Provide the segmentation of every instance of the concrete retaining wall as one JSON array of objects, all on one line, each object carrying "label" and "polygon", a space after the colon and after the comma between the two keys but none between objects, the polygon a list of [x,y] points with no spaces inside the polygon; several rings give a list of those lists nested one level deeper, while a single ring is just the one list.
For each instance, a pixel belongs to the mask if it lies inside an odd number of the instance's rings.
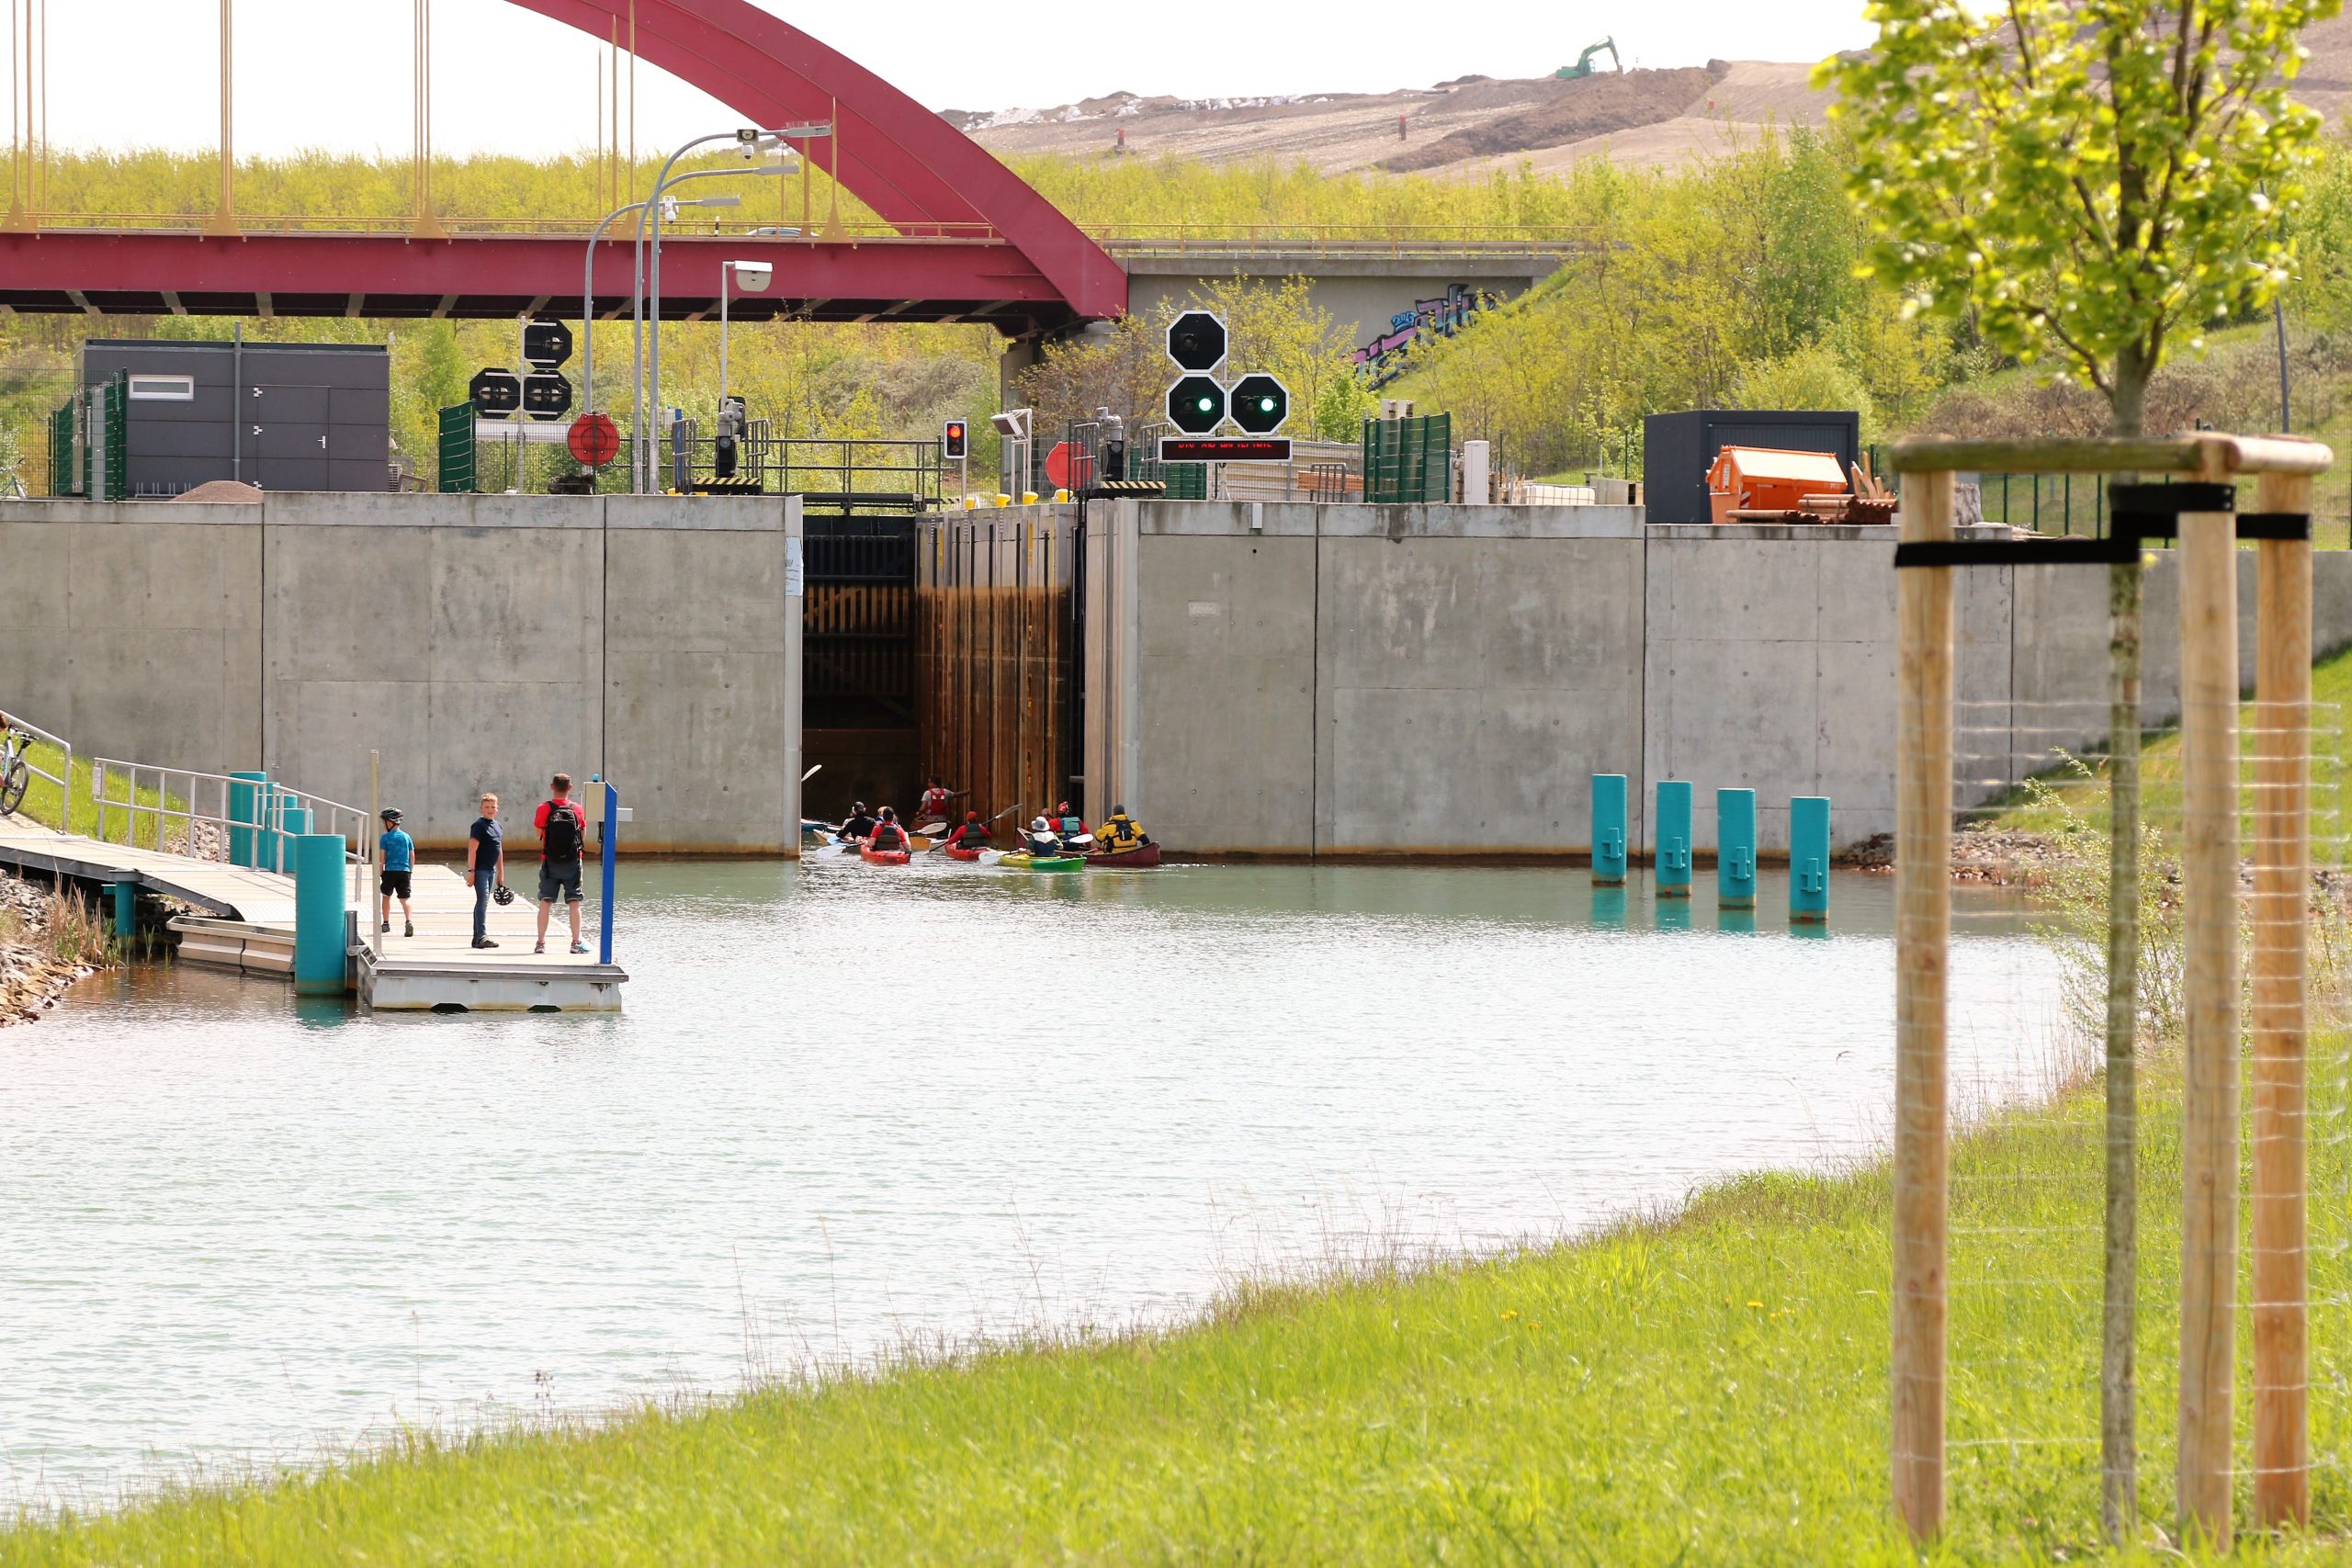
[{"label": "concrete retaining wall", "polygon": [[499,792],[512,816],[528,814],[554,770],[614,777],[635,818],[623,841],[647,851],[795,853],[798,812],[798,582],[786,581],[800,533],[798,502],[755,498],[601,498],[278,493],[255,505],[39,502],[0,508],[0,547],[32,635],[0,640],[0,700],[94,753],[214,773],[260,766],[303,790],[365,807],[370,749],[379,753],[382,800],[401,806],[423,844],[461,843],[480,790]]},{"label": "concrete retaining wall", "polygon": [[[1713,849],[1715,787],[1756,788],[1763,848],[1785,852],[1791,795],[1829,795],[1841,845],[1893,828],[1895,587],[1889,530],[1838,527],[1645,525],[1636,508],[1433,508],[1133,502],[1093,506],[1089,520],[1088,806],[1125,803],[1170,845],[1200,852],[1330,855],[1582,853],[1589,849],[1589,774],[1624,772],[1634,786],[1635,843],[1649,845],[1646,807],[1656,782],[1677,777],[1698,784],[1700,848]],[[1961,698],[1967,725],[2032,730],[2035,745],[2088,746],[2101,736],[2107,646],[2104,573],[2029,567],[1960,573]],[[2147,574],[2145,706],[2152,724],[2177,710],[2177,573],[2162,551]],[[2352,552],[2317,556],[2316,628],[2323,648],[2352,642]],[[2254,555],[2241,555],[2243,668],[2252,671]]]}]

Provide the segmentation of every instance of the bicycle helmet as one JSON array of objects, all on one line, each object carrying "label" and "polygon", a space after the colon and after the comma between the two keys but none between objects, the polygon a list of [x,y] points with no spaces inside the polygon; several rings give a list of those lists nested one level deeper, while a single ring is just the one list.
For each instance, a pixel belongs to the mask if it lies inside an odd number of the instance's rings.
[{"label": "bicycle helmet", "polygon": [[515,894],[510,886],[501,883],[495,886],[492,896],[494,902],[503,907],[510,905],[514,901]]}]

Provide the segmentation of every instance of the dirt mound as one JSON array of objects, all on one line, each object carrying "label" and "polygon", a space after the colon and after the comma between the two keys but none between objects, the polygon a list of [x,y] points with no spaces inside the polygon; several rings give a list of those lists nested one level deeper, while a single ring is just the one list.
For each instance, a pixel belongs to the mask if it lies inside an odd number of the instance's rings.
[{"label": "dirt mound", "polygon": [[263,493],[257,487],[236,480],[215,480],[203,483],[168,499],[174,502],[259,504]]},{"label": "dirt mound", "polygon": [[1391,156],[1380,166],[1394,171],[1428,169],[1483,156],[1533,151],[1658,123],[1679,116],[1704,96],[1714,80],[1706,68],[1690,67],[1666,71],[1638,71],[1551,83],[1533,106],[1462,127],[1445,136]]}]

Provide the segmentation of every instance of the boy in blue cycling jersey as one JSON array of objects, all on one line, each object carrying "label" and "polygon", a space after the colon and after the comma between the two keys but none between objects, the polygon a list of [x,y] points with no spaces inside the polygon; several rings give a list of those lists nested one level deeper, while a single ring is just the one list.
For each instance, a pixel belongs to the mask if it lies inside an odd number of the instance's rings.
[{"label": "boy in blue cycling jersey", "polygon": [[399,808],[385,808],[381,815],[384,830],[379,839],[379,871],[380,931],[390,931],[390,913],[393,897],[399,898],[403,917],[403,936],[414,937],[411,900],[414,849],[413,838],[399,826],[403,815]]}]

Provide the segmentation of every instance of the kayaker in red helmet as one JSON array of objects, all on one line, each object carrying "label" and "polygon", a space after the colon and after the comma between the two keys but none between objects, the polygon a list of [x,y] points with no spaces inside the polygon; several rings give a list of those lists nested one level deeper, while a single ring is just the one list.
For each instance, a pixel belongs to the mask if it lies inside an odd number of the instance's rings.
[{"label": "kayaker in red helmet", "polygon": [[869,838],[870,847],[877,851],[903,851],[910,849],[910,842],[905,829],[897,819],[894,808],[884,807]]},{"label": "kayaker in red helmet", "polygon": [[1086,827],[1081,818],[1073,811],[1070,802],[1064,800],[1058,804],[1051,819],[1053,829],[1067,847],[1075,841],[1088,838]]},{"label": "kayaker in red helmet", "polygon": [[981,820],[977,811],[967,811],[966,818],[947,837],[946,842],[949,847],[977,850],[987,847],[991,836],[988,825]]}]

